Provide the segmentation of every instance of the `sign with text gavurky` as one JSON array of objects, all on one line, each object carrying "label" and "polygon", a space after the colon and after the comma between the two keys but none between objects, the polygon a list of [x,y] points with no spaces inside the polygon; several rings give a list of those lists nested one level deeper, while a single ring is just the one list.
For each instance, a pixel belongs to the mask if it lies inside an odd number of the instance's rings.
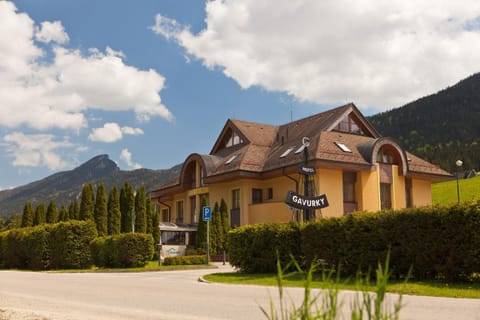
[{"label": "sign with text gavurky", "polygon": [[300,209],[319,209],[324,208],[329,206],[327,198],[325,194],[317,196],[310,197],[304,196],[290,190],[287,194],[285,201],[286,204],[292,207]]}]

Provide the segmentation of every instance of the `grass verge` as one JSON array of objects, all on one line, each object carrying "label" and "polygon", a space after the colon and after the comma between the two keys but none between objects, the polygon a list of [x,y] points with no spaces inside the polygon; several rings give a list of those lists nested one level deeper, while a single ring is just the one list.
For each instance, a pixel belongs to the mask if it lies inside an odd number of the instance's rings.
[{"label": "grass verge", "polygon": [[207,268],[210,269],[215,267],[211,265],[172,265],[166,266],[162,265],[158,265],[158,261],[149,261],[146,266],[142,267],[130,268],[99,268],[94,266],[89,269],[80,269],[54,270],[50,270],[47,272],[60,273],[72,273],[103,272],[139,272],[160,271],[187,270]]},{"label": "grass verge", "polygon": [[[393,292],[411,295],[428,296],[458,298],[465,298],[480,299],[480,282],[464,283],[445,283],[438,281],[428,281],[416,282],[410,279],[407,283],[390,279],[388,286],[388,292]],[[203,277],[207,280],[213,282],[232,284],[243,284],[269,286],[277,286],[276,274],[254,274],[232,273],[214,273]],[[290,274],[283,279],[283,285],[287,287],[303,287],[303,279],[301,274]],[[337,284],[339,290],[358,290],[355,279],[343,279]],[[329,289],[331,283],[323,281],[321,275],[315,274],[312,279],[311,288]],[[375,288],[374,284],[371,285],[372,290]]]}]

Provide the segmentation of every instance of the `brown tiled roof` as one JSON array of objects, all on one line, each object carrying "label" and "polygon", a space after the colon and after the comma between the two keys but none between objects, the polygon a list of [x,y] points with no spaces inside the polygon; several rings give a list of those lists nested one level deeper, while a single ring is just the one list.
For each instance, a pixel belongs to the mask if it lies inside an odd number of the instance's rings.
[{"label": "brown tiled roof", "polygon": [[278,126],[257,123],[231,119],[231,121],[245,136],[249,140],[251,144],[261,146],[265,146],[270,147],[274,141],[274,139],[278,129]]},{"label": "brown tiled roof", "polygon": [[[310,145],[308,149],[309,161],[319,161],[326,166],[341,166],[354,169],[363,168],[372,168],[377,159],[372,159],[373,148],[380,142],[390,141],[400,148],[398,144],[392,139],[382,138],[379,134],[363,116],[352,103],[315,115],[279,126],[270,125],[232,119],[228,120],[214,146],[210,155],[198,155],[206,168],[206,179],[243,172],[256,175],[260,179],[263,173],[296,165],[302,162],[304,158],[303,152],[299,150],[302,144],[302,137],[310,137]],[[433,178],[452,177],[449,173],[430,163],[402,150],[402,156],[408,169],[404,169],[406,174],[418,174]],[[346,116],[352,113],[361,124],[365,135],[361,135],[335,131],[336,125]],[[241,144],[226,148],[221,148],[226,131],[231,129],[239,133],[245,141]],[[343,151],[336,143],[343,143],[351,152]],[[292,149],[286,156],[280,157],[287,149]],[[177,184],[181,183],[177,179]]]}]

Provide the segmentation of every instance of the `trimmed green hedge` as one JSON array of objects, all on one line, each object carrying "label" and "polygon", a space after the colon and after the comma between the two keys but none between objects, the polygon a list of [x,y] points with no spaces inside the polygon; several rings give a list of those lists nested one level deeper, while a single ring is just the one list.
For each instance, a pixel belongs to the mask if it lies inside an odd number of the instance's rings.
[{"label": "trimmed green hedge", "polygon": [[386,254],[390,249],[390,263],[393,276],[404,278],[412,267],[413,277],[417,279],[439,279],[454,280],[465,279],[480,271],[480,202],[447,207],[427,207],[375,213],[358,213],[339,218],[323,219],[296,227],[283,224],[270,224],[241,227],[230,232],[228,236],[230,263],[245,272],[253,272],[258,273],[275,271],[276,251],[280,251],[280,258],[284,264],[290,260],[288,254],[292,252],[299,263],[307,264],[314,259],[322,259],[329,266],[340,266],[343,274],[354,275],[360,270],[375,269],[379,261],[385,261]]},{"label": "trimmed green hedge", "polygon": [[56,224],[47,224],[38,226],[31,228],[25,228],[15,229],[0,233],[0,265],[5,268],[12,268],[38,270],[59,269],[77,269],[87,267],[91,265],[91,257],[89,244],[97,236],[95,224],[93,222],[73,221],[63,222]]},{"label": "trimmed green hedge", "polygon": [[228,252],[228,261],[233,265],[248,273],[260,273],[275,272],[276,268],[277,255],[277,251],[282,261],[289,261],[292,254],[298,261],[303,260],[301,250],[301,240],[300,225],[295,223],[283,224],[270,224],[249,225],[240,227],[230,231],[227,238]]},{"label": "trimmed green hedge", "polygon": [[153,258],[153,238],[151,234],[135,233],[126,233],[117,235],[97,238],[91,242],[91,248],[94,264],[99,267],[119,267],[123,268],[136,267],[143,267]]},{"label": "trimmed green hedge", "polygon": [[167,266],[170,265],[199,265],[206,264],[206,256],[204,255],[191,255],[189,256],[184,256],[166,257],[163,262],[162,264]]}]

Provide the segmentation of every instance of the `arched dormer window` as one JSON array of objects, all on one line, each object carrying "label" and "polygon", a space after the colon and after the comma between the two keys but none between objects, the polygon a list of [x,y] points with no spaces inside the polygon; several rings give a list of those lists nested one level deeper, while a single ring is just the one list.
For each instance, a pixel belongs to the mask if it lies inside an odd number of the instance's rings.
[{"label": "arched dormer window", "polygon": [[377,154],[377,161],[378,163],[391,164],[398,164],[398,161],[395,161],[395,154],[393,149],[388,147],[388,145],[386,145],[381,147]]},{"label": "arched dormer window", "polygon": [[193,154],[188,157],[183,166],[181,170],[180,177],[180,183],[184,189],[193,189],[202,187],[206,185],[204,181],[206,174],[206,168],[205,164],[204,159],[201,155]]}]

